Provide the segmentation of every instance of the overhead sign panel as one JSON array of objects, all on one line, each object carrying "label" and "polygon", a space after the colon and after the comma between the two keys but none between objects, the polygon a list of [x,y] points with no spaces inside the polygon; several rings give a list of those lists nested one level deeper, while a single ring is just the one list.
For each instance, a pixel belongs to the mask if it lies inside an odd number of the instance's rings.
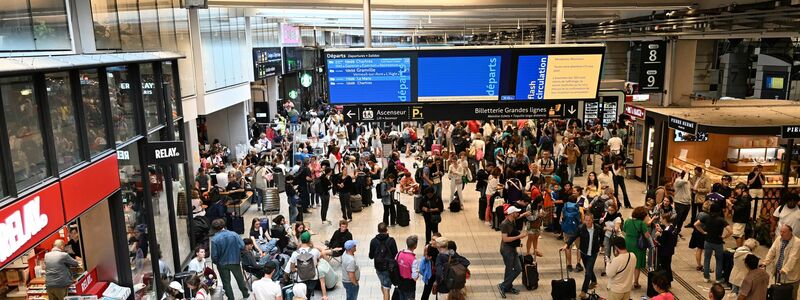
[{"label": "overhead sign panel", "polygon": [[641,43],[641,60],[639,84],[640,90],[644,93],[658,93],[663,91],[665,62],[666,56],[666,42],[662,41],[646,41]]},{"label": "overhead sign panel", "polygon": [[792,139],[796,139],[800,138],[800,126],[788,125],[784,125],[786,126],[781,126],[781,138]]},{"label": "overhead sign panel", "polygon": [[412,53],[394,52],[353,52],[351,53],[326,53],[326,62],[327,68],[330,100],[330,104],[351,103],[410,103],[414,94],[412,79]]},{"label": "overhead sign panel", "polygon": [[519,56],[517,70],[515,99],[520,100],[554,100],[577,99],[593,99],[597,96],[597,92],[603,54],[571,54],[569,55],[527,55]]},{"label": "overhead sign panel", "polygon": [[434,104],[430,103],[413,105],[345,105],[342,109],[345,122],[373,122],[406,121],[470,120],[519,119],[566,118],[577,118],[577,101],[573,101],[561,103],[541,101],[542,102],[475,102],[461,103],[457,105],[445,104]]},{"label": "overhead sign panel", "polygon": [[499,56],[472,56],[450,57],[418,57],[418,102],[465,101],[485,101],[498,100],[500,93],[500,79],[502,72],[501,64],[503,59]]}]

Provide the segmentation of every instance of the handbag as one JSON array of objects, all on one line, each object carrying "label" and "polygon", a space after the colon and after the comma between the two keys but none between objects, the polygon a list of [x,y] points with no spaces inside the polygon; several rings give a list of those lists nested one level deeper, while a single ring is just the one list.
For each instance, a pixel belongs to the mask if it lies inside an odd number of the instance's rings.
[{"label": "handbag", "polygon": [[650,248],[650,244],[649,240],[645,237],[643,232],[640,229],[639,233],[640,233],[637,239],[637,247],[642,250]]},{"label": "handbag", "polygon": [[469,182],[469,179],[467,175],[462,175],[462,183],[465,184]]}]

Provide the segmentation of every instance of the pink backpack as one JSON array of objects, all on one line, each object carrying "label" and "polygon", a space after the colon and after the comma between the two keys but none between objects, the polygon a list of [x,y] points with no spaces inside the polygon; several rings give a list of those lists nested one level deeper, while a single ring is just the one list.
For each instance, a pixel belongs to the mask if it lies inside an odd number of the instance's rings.
[{"label": "pink backpack", "polygon": [[404,251],[400,251],[396,256],[395,260],[397,261],[399,272],[402,278],[407,279],[412,279],[412,266],[414,262],[415,258],[415,254],[410,252]]}]

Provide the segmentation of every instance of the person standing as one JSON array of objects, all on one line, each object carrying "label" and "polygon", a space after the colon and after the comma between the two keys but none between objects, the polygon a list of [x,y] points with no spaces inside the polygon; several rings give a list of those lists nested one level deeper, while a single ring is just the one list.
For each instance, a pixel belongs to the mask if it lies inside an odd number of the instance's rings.
[{"label": "person standing", "polygon": [[456,195],[462,203],[464,202],[463,193],[464,184],[465,184],[464,178],[471,179],[471,172],[468,165],[466,152],[461,152],[457,160],[455,155],[452,156],[448,173],[448,177],[450,180],[450,191],[449,196],[451,202]]},{"label": "person standing", "polygon": [[581,156],[581,152],[579,148],[576,144],[574,139],[569,139],[569,140],[565,147],[563,151],[563,155],[566,160],[568,168],[568,182],[574,182],[574,177],[576,173],[576,167],[579,160]]},{"label": "person standing", "polygon": [[770,276],[765,270],[758,267],[759,260],[758,257],[752,254],[749,254],[743,259],[748,271],[747,274],[742,281],[741,286],[738,292],[738,300],[754,300],[767,299]]},{"label": "person standing", "polygon": [[322,300],[327,300],[327,290],[323,279],[320,279],[317,268],[321,253],[311,242],[311,234],[307,231],[300,233],[300,244],[295,252],[294,251],[289,259],[289,264],[291,272],[296,274],[294,281],[296,283],[302,283],[306,285],[308,291],[307,295],[312,296],[316,287],[319,283],[322,293]]},{"label": "person standing", "polygon": [[779,282],[793,285],[793,295],[797,295],[800,282],[800,246],[800,238],[793,235],[791,226],[783,225],[780,229],[780,235],[775,239],[766,256],[762,261],[760,266],[765,267],[768,273],[775,278],[775,282]]},{"label": "person standing", "polygon": [[352,221],[352,208],[350,204],[350,195],[354,185],[350,176],[346,174],[341,180],[338,184],[339,190],[339,197],[340,205],[342,213],[342,219],[347,220],[348,222]]},{"label": "person standing", "polygon": [[676,232],[677,235],[681,236],[681,231],[688,215],[692,204],[691,191],[691,186],[686,171],[682,171],[680,175],[676,177],[673,186],[675,190],[673,197],[676,214],[677,216],[675,220]]},{"label": "person standing", "polygon": [[394,195],[396,190],[395,185],[395,177],[392,173],[384,179],[379,188],[381,192],[380,196],[383,207],[383,224],[389,224],[389,226],[395,226],[397,219],[397,215],[394,200],[395,202]]},{"label": "person standing", "polygon": [[64,252],[65,241],[59,239],[54,242],[53,247],[44,257],[45,283],[48,299],[57,300],[63,300],[67,295],[69,286],[73,284],[71,269],[79,266],[78,260],[72,258],[68,253]]},{"label": "person standing", "polygon": [[745,231],[746,224],[750,222],[751,198],[747,191],[747,185],[743,183],[740,183],[734,188],[732,198],[728,199],[728,205],[733,208],[732,218],[733,224],[732,229],[733,233],[732,235],[736,240],[737,247],[741,247],[744,243]]},{"label": "person standing", "polygon": [[637,289],[642,288],[638,282],[640,271],[645,269],[647,261],[645,251],[650,246],[646,244],[644,248],[639,246],[639,239],[643,237],[643,238],[650,241],[650,232],[644,218],[648,217],[647,209],[642,206],[635,208],[631,215],[631,218],[624,222],[623,227],[623,231],[625,234],[626,249],[633,253],[636,257],[635,264],[633,287]]},{"label": "person standing", "polygon": [[605,272],[610,276],[607,284],[608,294],[607,300],[625,300],[630,299],[630,294],[633,286],[634,272],[638,263],[636,256],[627,251],[626,242],[624,238],[615,236],[611,238],[611,242],[615,256],[606,267]]},{"label": "person standing", "polygon": [[320,214],[322,222],[323,223],[331,224],[331,221],[327,219],[327,214],[329,206],[330,200],[330,192],[332,184],[331,179],[333,172],[332,168],[326,167],[321,175],[317,180],[315,186],[316,194],[320,198],[321,206]]},{"label": "person standing", "polygon": [[217,232],[211,239],[211,254],[212,262],[216,265],[222,281],[225,294],[229,299],[234,299],[234,292],[231,285],[231,273],[235,279],[242,294],[245,299],[249,297],[249,292],[246,285],[242,271],[241,262],[241,252],[244,247],[244,243],[237,233],[230,231],[225,228],[225,220],[221,219],[216,219],[212,221],[212,229]]},{"label": "person standing", "polygon": [[727,222],[722,214],[722,208],[716,204],[712,204],[710,211],[710,216],[705,223],[705,227],[695,226],[701,229],[703,234],[705,234],[704,253],[704,277],[706,283],[710,282],[710,262],[713,251],[715,257],[716,279],[720,284],[723,280],[723,260],[724,240],[732,235],[731,227]]},{"label": "person standing", "polygon": [[594,218],[591,212],[585,212],[583,219],[583,224],[578,229],[577,234],[569,237],[566,241],[566,245],[562,247],[561,251],[571,251],[571,247],[576,239],[580,239],[579,245],[579,249],[585,270],[585,275],[580,294],[580,299],[588,299],[587,293],[590,288],[594,288],[597,284],[597,279],[594,272],[594,267],[603,237],[603,230],[594,226]]},{"label": "person standing", "polygon": [[614,175],[613,176],[614,194],[615,198],[619,199],[619,192],[622,192],[624,203],[625,208],[632,208],[628,195],[627,190],[625,183],[625,177],[626,167],[624,159],[617,159],[614,164],[612,170]]},{"label": "person standing", "polygon": [[342,282],[346,292],[346,300],[354,300],[358,299],[360,275],[360,269],[354,256],[356,251],[358,242],[354,240],[349,240],[345,242],[344,247],[345,252],[342,257],[342,261],[341,266],[343,275],[342,278]]},{"label": "person standing", "polygon": [[398,252],[396,242],[388,233],[388,228],[386,223],[379,223],[377,227],[378,233],[370,242],[369,254],[369,258],[373,260],[375,269],[382,288],[383,300],[389,300],[390,292],[392,285],[390,270],[390,266],[391,260],[395,258]]},{"label": "person standing", "polygon": [[707,194],[711,191],[712,183],[701,167],[695,167],[694,171],[695,173],[694,181],[692,183],[692,191],[694,194],[694,201],[692,205],[692,210],[691,223],[693,224],[696,220],[697,215],[698,211],[702,206],[706,199]]},{"label": "person standing", "polygon": [[438,225],[442,220],[441,214],[445,208],[441,198],[435,194],[435,191],[433,187],[425,187],[423,198],[420,204],[425,224],[426,243],[430,242],[432,233],[438,232]]},{"label": "person standing", "polygon": [[[738,294],[743,281],[749,271],[747,266],[745,260],[750,254],[754,254],[755,249],[758,248],[759,244],[757,240],[751,238],[746,240],[743,246],[737,248],[733,255],[734,263],[729,277],[729,281],[732,286],[732,293]],[[756,262],[756,268],[758,268],[758,259]],[[767,280],[769,280],[769,276],[767,273]]]},{"label": "person standing", "polygon": [[749,195],[756,200],[764,198],[763,186],[766,182],[765,175],[762,173],[763,169],[762,165],[759,164],[753,168],[753,169],[748,175],[747,180]]},{"label": "person standing", "polygon": [[780,235],[780,230],[783,225],[789,225],[793,230],[793,235],[800,237],[800,208],[797,204],[798,199],[795,194],[786,195],[786,203],[776,208],[773,214],[773,221],[777,224],[775,236]]},{"label": "person standing", "polygon": [[80,235],[77,227],[69,227],[69,239],[65,246],[64,250],[74,259],[82,258],[82,255],[80,239]]},{"label": "person standing", "polygon": [[[254,170],[254,174],[252,180],[252,186],[255,190],[257,194],[259,201],[258,206],[262,205],[265,201],[267,184],[267,179],[268,169],[266,166],[266,160],[261,160],[258,165]],[[265,207],[260,210],[265,211]]]},{"label": "person standing", "polygon": [[673,225],[674,215],[670,214],[661,214],[661,224],[656,224],[656,226],[661,226],[657,240],[657,261],[658,269],[664,272],[670,283],[673,281],[672,268],[671,269],[672,257],[675,253],[677,241],[676,227]]},{"label": "person standing", "polygon": [[416,282],[419,277],[419,268],[420,260],[417,259],[414,252],[418,244],[418,237],[415,235],[411,235],[406,240],[407,248],[399,252],[395,257],[401,278],[400,284],[397,287],[395,293],[399,293],[399,300],[415,300]]},{"label": "person standing", "polygon": [[256,280],[252,284],[252,288],[253,300],[283,300],[281,287],[277,281],[273,280],[272,276],[273,276],[276,266],[271,263],[267,263],[263,268],[264,276]]},{"label": "person standing", "polygon": [[514,206],[509,206],[506,212],[506,219],[500,224],[501,238],[501,243],[500,252],[505,266],[503,282],[498,285],[498,289],[502,298],[506,298],[506,293],[519,294],[519,291],[513,287],[513,281],[518,277],[521,272],[522,267],[518,255],[517,249],[522,243],[519,241],[527,237],[527,233],[522,233],[517,229],[515,224],[520,215],[521,210]]}]

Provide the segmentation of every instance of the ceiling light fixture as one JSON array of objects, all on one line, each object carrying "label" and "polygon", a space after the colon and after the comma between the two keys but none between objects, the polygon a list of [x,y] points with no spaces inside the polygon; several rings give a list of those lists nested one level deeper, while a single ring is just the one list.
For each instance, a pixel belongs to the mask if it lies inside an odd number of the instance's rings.
[{"label": "ceiling light fixture", "polygon": [[489,33],[493,32],[492,31],[491,25],[490,23],[488,30]]},{"label": "ceiling light fixture", "polygon": [[432,22],[431,18],[431,14],[429,12],[428,17],[428,24],[431,24]]}]

